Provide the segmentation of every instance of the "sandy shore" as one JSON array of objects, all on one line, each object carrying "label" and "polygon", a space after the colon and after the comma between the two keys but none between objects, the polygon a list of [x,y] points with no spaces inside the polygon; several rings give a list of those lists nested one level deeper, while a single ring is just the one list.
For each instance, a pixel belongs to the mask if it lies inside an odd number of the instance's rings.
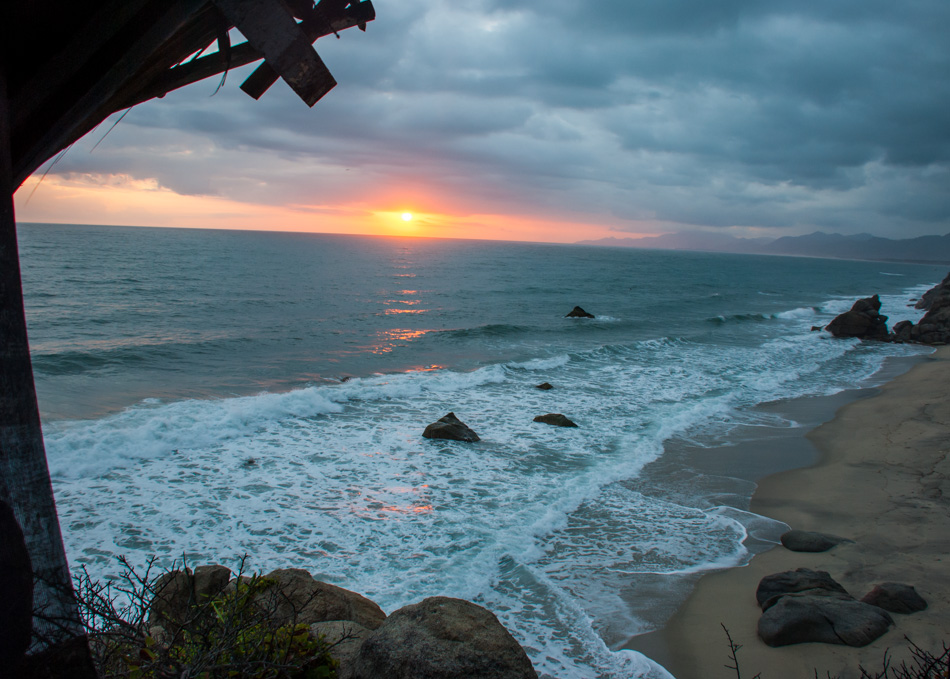
[{"label": "sandy shore", "polygon": [[[737,676],[725,667],[729,650],[720,622],[742,646],[738,656],[743,678],[762,672],[762,679],[807,678],[818,676],[860,677],[859,665],[878,671],[886,648],[898,662],[907,657],[905,635],[923,648],[934,650],[950,639],[950,435],[950,347],[944,347],[905,374],[884,385],[875,396],[856,401],[839,410],[835,418],[807,435],[821,453],[816,466],[783,472],[761,480],[752,500],[751,511],[785,522],[794,528],[832,533],[856,541],[820,554],[794,553],[780,546],[755,558],[748,566],[707,575],[664,630],[632,639],[628,645],[666,666],[678,679],[711,679]],[[912,584],[930,604],[928,610],[908,616],[894,615],[896,626],[876,642],[862,649],[811,643],[771,649],[758,639],[756,629],[759,614],[754,595],[759,580],[766,575],[799,567],[826,570],[858,599],[879,582],[892,581]]]}]

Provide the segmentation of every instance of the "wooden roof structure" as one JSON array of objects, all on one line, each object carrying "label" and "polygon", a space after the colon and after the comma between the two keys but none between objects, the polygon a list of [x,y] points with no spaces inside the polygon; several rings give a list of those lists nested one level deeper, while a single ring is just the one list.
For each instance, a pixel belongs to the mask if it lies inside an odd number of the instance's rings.
[{"label": "wooden roof structure", "polygon": [[[79,615],[64,549],[45,453],[28,343],[20,275],[13,196],[17,188],[43,164],[114,113],[189,84],[253,62],[264,60],[240,87],[256,100],[279,78],[283,78],[307,105],[312,106],[337,84],[311,44],[320,37],[352,27],[363,29],[376,17],[370,0],[231,0],[0,0],[0,601],[0,677],[95,679],[96,675]],[[233,27],[245,37],[247,42],[231,45]]]},{"label": "wooden roof structure", "polygon": [[[320,37],[352,27],[364,28],[376,15],[370,0],[321,0],[315,5],[309,0],[3,0],[9,6],[1,11],[0,64],[4,72],[11,117],[11,155],[14,186],[19,186],[40,165],[84,135],[111,114],[189,84],[258,60],[265,60],[241,87],[256,100],[281,76],[310,107],[337,84],[311,44]],[[231,46],[229,30],[236,27],[248,41]]]}]

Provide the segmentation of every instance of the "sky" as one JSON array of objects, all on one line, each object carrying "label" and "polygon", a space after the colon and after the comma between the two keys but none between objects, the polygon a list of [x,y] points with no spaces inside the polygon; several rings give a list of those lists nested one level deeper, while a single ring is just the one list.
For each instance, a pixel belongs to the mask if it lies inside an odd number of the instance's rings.
[{"label": "sky", "polygon": [[234,70],[218,92],[216,77],[135,107],[108,134],[116,115],[71,148],[53,167],[43,166],[15,195],[19,221],[283,230],[562,242],[686,231],[718,232],[741,237],[776,237],[821,231],[901,238],[950,232],[950,2],[940,0],[374,0],[377,16],[364,34],[354,28],[314,43],[339,84],[311,110],[281,81],[256,102],[237,88],[254,67]]}]

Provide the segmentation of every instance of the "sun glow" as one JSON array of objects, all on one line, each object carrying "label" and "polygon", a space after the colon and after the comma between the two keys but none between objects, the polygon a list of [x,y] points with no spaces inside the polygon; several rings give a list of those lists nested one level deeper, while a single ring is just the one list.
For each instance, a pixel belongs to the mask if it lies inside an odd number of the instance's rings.
[{"label": "sun glow", "polygon": [[408,222],[412,220],[413,219],[413,215],[409,212],[406,212],[402,213],[401,218],[403,221]]}]

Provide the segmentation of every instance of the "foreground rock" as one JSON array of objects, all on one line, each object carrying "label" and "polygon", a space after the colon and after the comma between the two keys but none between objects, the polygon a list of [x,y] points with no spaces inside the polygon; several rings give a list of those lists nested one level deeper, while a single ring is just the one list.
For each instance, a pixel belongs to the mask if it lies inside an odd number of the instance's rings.
[{"label": "foreground rock", "polygon": [[950,344],[950,273],[942,282],[926,293],[917,304],[917,308],[927,308],[927,312],[921,320],[915,325],[908,321],[903,321],[895,324],[892,339],[901,342],[911,342],[932,345],[939,345]]},{"label": "foreground rock", "polygon": [[339,664],[336,675],[337,679],[353,679],[356,660],[363,642],[373,631],[352,621],[338,620],[312,624],[309,629],[312,637],[322,637],[326,643],[331,645],[330,654]]},{"label": "foreground rock", "polygon": [[758,624],[758,634],[765,643],[774,647],[809,642],[816,642],[854,646],[865,646],[884,634],[893,622],[887,612],[875,606],[856,600],[826,572],[801,568],[796,570],[773,574],[762,579],[756,591],[756,599],[763,611]]},{"label": "foreground rock", "polygon": [[909,614],[925,610],[928,604],[917,592],[913,586],[899,583],[887,582],[875,586],[861,601],[881,608],[892,613]]},{"label": "foreground rock", "polygon": [[370,629],[377,629],[387,617],[376,603],[357,593],[315,579],[304,569],[278,569],[264,576],[265,580],[275,582],[255,597],[255,603],[268,612],[269,617],[281,625],[293,623],[311,624],[329,621],[351,621]]},{"label": "foreground rock", "polygon": [[549,414],[539,415],[534,418],[533,421],[555,426],[566,427],[577,427],[578,425],[562,414],[558,413],[547,413]]},{"label": "foreground rock", "polygon": [[871,297],[857,300],[849,311],[839,315],[825,327],[834,337],[884,340],[888,339],[887,316],[879,314],[881,304],[878,294]]},{"label": "foreground rock", "polygon": [[456,417],[453,411],[438,420],[438,421],[427,426],[423,433],[423,437],[433,439],[457,440],[467,442],[477,442],[481,440],[476,433]]},{"label": "foreground rock", "polygon": [[565,317],[570,318],[595,318],[594,315],[587,312],[579,306],[575,306]]},{"label": "foreground rock", "polygon": [[817,532],[797,530],[792,530],[787,532],[780,537],[780,541],[784,547],[792,551],[801,552],[811,552],[813,553],[824,552],[839,544],[852,541],[836,536]]},{"label": "foreground rock", "polygon": [[154,596],[149,607],[148,626],[179,627],[191,619],[194,607],[206,603],[224,590],[230,581],[231,571],[227,567],[219,565],[204,565],[196,568],[171,571],[162,575],[154,584]]},{"label": "foreground rock", "polygon": [[807,593],[790,594],[783,596],[761,615],[758,625],[758,634],[765,643],[773,647],[810,642],[847,645],[857,647],[865,646],[884,634],[893,622],[889,614],[881,608],[855,600],[850,595],[824,591],[816,594]]},{"label": "foreground rock", "polygon": [[444,597],[430,597],[417,604],[406,606],[392,613],[381,626],[364,641],[359,651],[351,676],[355,679],[501,679],[536,679],[537,675],[524,651],[492,613],[481,607],[466,601]]}]

